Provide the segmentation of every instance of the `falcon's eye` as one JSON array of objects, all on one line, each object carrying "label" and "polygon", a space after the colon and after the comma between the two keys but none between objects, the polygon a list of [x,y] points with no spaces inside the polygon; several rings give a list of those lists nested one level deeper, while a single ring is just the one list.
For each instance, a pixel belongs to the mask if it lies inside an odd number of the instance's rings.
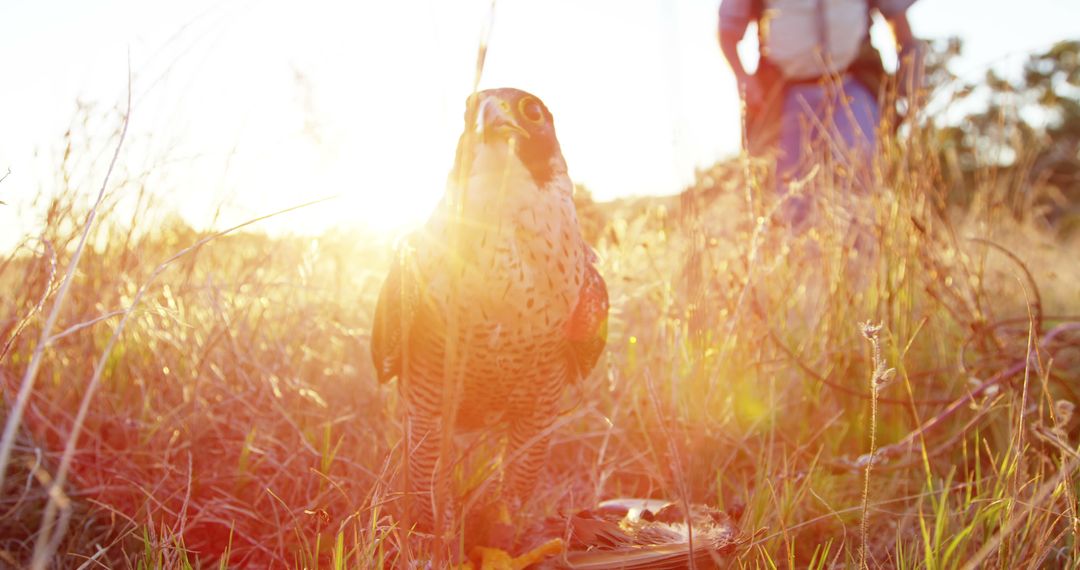
[{"label": "falcon's eye", "polygon": [[541,123],[544,119],[544,113],[540,102],[536,99],[532,97],[525,97],[520,100],[518,105],[519,114],[528,120],[534,123]]}]

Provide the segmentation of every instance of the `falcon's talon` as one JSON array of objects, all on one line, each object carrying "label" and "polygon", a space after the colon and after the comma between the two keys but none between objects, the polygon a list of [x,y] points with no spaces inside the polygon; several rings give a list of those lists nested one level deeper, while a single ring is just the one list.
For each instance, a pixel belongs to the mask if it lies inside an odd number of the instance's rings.
[{"label": "falcon's talon", "polygon": [[495,523],[507,525],[513,524],[508,506],[504,502],[500,502],[495,509]]},{"label": "falcon's talon", "polygon": [[[563,552],[564,548],[563,539],[555,538],[517,557],[513,557],[506,551],[496,548],[478,546],[473,549],[473,560],[478,559],[480,565],[477,570],[522,570],[545,559]],[[471,569],[475,567],[471,566],[462,567]]]}]

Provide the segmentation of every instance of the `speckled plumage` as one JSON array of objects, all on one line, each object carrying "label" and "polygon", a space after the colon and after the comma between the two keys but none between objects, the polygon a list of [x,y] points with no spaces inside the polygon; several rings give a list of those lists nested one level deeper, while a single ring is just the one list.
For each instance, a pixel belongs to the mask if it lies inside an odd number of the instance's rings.
[{"label": "speckled plumage", "polygon": [[[552,116],[538,98],[513,88],[479,92],[468,100],[465,127],[443,201],[427,224],[403,244],[381,291],[375,315],[372,354],[380,381],[397,377],[408,415],[411,490],[421,496],[430,492],[438,457],[444,394],[447,386],[445,348],[452,342],[464,374],[454,429],[504,431],[508,441],[507,454],[518,458],[507,467],[503,489],[512,503],[531,491],[547,450],[546,430],[557,417],[558,400],[566,386],[591,372],[605,345],[608,302],[605,283],[593,265],[595,257],[581,235],[572,198],[573,188],[555,135]],[[420,505],[430,505],[430,497],[420,497]]]}]

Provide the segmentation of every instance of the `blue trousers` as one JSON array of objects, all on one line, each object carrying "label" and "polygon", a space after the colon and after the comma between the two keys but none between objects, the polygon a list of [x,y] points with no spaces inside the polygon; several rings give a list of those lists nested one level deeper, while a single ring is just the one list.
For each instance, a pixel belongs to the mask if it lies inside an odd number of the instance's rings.
[{"label": "blue trousers", "polygon": [[[796,84],[788,87],[783,101],[778,162],[778,189],[782,196],[788,193],[792,182],[806,176],[823,160],[846,173],[854,191],[866,187],[876,147],[876,130],[880,116],[877,99],[863,84],[846,75],[842,81],[824,85],[814,84]],[[800,225],[809,213],[809,199],[806,195],[791,198],[785,208],[790,223]]]}]

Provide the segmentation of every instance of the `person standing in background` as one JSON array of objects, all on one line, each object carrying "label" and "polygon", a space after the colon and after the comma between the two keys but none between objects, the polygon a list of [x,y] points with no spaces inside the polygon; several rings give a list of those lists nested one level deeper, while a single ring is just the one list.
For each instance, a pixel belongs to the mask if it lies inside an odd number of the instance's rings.
[{"label": "person standing in background", "polygon": [[[871,45],[869,34],[873,11],[879,11],[890,24],[900,59],[900,94],[916,88],[923,46],[913,34],[905,13],[916,0],[722,0],[719,12],[719,44],[736,77],[745,106],[746,150],[753,155],[775,155],[780,194],[787,194],[793,181],[807,175],[827,151],[834,167],[847,172],[847,178],[855,187],[864,187],[876,148],[876,133],[881,114],[877,97],[887,74],[876,49]],[[751,22],[757,22],[760,57],[756,71],[751,75],[743,66],[736,49]],[[797,228],[804,224],[809,212],[809,196],[788,196],[786,222]]]}]

